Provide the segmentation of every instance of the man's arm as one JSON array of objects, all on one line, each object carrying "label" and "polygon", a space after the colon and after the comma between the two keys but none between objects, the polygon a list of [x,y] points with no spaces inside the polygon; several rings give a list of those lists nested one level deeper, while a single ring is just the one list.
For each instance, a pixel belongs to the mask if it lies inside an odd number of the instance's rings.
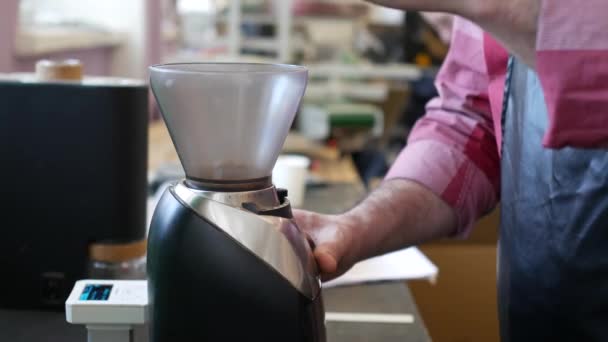
[{"label": "man's arm", "polygon": [[371,257],[412,245],[446,236],[453,232],[456,226],[456,217],[452,208],[431,191],[414,181],[399,179],[386,181],[382,184],[357,206],[343,215],[322,215],[308,211],[294,210],[294,215],[298,224],[312,239],[316,245],[314,253],[321,270],[323,280],[329,280],[342,274],[359,261]]},{"label": "man's arm", "polygon": [[440,95],[427,106],[427,115],[420,120],[410,136],[408,145],[402,152],[381,186],[359,205],[343,215],[332,216],[300,211],[295,212],[297,222],[313,239],[317,245],[315,255],[325,279],[335,277],[348,269],[359,260],[436,238],[452,235],[465,235],[476,219],[493,208],[497,202],[498,184],[498,150],[496,144],[487,91],[489,80],[483,52],[483,34],[480,28],[457,18],[450,52],[437,78],[437,85]]},{"label": "man's arm", "polygon": [[424,186],[412,180],[406,179],[392,179],[386,181],[363,202],[345,214],[344,218],[352,228],[354,234],[362,238],[354,240],[359,243],[353,247],[357,252],[356,259],[364,259],[428,241],[449,236],[457,229],[457,219],[453,209],[437,195]]}]

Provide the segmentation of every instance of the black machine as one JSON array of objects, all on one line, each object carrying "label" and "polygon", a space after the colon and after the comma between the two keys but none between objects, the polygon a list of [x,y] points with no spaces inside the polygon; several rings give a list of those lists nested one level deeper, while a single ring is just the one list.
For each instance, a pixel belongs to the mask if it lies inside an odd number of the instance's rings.
[{"label": "black machine", "polygon": [[153,216],[148,243],[148,289],[151,313],[151,342],[180,341],[208,341],[325,342],[324,314],[317,268],[308,239],[294,223],[286,192],[273,187],[270,175],[295,115],[307,81],[306,68],[284,65],[242,64],[170,64],[151,67],[151,85],[185,171],[187,178],[169,187],[161,198]]},{"label": "black machine", "polygon": [[128,243],[145,239],[147,184],[147,147],[148,93],[146,85],[141,82],[103,78],[86,78],[81,81],[41,82],[31,75],[1,75],[0,81],[0,177],[3,183],[0,205],[3,221],[0,242],[0,269],[2,273],[0,284],[0,308],[41,309],[63,309],[65,301],[76,280],[87,277],[87,267],[90,245],[94,243]]}]

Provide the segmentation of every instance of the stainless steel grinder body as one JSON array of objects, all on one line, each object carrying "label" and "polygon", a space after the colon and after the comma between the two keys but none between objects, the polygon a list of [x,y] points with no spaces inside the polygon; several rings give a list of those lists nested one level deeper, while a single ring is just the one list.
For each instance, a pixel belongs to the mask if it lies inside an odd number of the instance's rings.
[{"label": "stainless steel grinder body", "polygon": [[270,342],[280,341],[325,342],[324,313],[316,264],[306,237],[292,221],[289,203],[283,191],[278,191],[272,186],[259,190],[236,192],[220,192],[197,190],[184,181],[169,188],[162,197],[152,219],[148,247],[149,296],[151,308],[151,342],[178,341],[241,341],[245,339]]}]

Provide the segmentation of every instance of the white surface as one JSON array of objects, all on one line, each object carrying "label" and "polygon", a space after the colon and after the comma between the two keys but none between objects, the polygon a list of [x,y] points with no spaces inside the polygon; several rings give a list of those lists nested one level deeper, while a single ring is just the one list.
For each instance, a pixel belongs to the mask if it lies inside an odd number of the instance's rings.
[{"label": "white surface", "polygon": [[234,58],[240,55],[241,33],[241,19],[242,15],[241,10],[241,0],[229,0],[229,9],[228,13],[229,17],[228,30],[228,37],[229,55]]},{"label": "white surface", "polygon": [[288,190],[288,198],[292,206],[297,208],[303,205],[306,187],[306,182],[310,161],[307,157],[294,155],[283,155],[278,158],[272,173],[272,177],[274,185],[279,188],[283,188]]},{"label": "white surface", "polygon": [[[148,305],[147,282],[144,280],[98,280],[89,279],[77,281],[70,295],[66,301],[66,319],[69,323],[76,324],[144,324],[148,318],[147,305]],[[108,300],[80,300],[80,296],[87,284],[104,285],[113,285]]]},{"label": "white surface", "polygon": [[328,322],[345,322],[368,323],[381,323],[404,324],[412,324],[415,320],[414,316],[410,314],[393,314],[371,313],[362,313],[340,312],[325,312],[325,320]]},{"label": "white surface", "polygon": [[371,6],[370,21],[375,24],[385,25],[400,26],[403,24],[404,17],[405,13],[404,11],[380,6]]},{"label": "white surface", "polygon": [[35,73],[27,73],[18,72],[14,73],[0,73],[0,80],[5,81],[9,81],[21,83],[45,83],[72,84],[76,83],[83,86],[94,86],[98,87],[101,86],[108,87],[117,86],[115,87],[143,86],[147,87],[147,82],[139,79],[124,78],[116,77],[92,76],[84,76],[81,81],[64,80],[44,81],[39,80]]},{"label": "white surface", "polygon": [[40,27],[42,28],[34,28],[22,29],[18,32],[16,40],[16,54],[21,57],[37,56],[70,50],[86,49],[109,46],[116,46],[126,42],[126,37],[124,34],[89,30],[82,30],[56,27],[58,28]]},{"label": "white surface", "polygon": [[277,29],[278,52],[277,56],[279,61],[285,63],[290,61],[292,53],[291,50],[292,20],[292,16],[293,0],[282,0],[273,2],[273,10],[278,18]]},{"label": "white surface", "polygon": [[317,140],[325,139],[330,136],[330,124],[327,110],[325,108],[315,105],[303,105],[297,117],[299,130],[302,135],[308,139]]},{"label": "white surface", "polygon": [[243,38],[241,43],[241,47],[245,49],[258,50],[266,52],[277,52],[279,45],[277,40],[273,38]]},{"label": "white surface", "polygon": [[243,37],[241,33],[241,24],[247,15],[241,12],[242,0],[230,0],[228,8],[228,29],[229,55],[233,58],[239,57],[241,48],[259,49],[271,52],[276,52],[276,61],[285,63],[290,60],[291,52],[290,41],[292,21],[292,11],[291,11],[293,0],[276,0],[272,2],[273,15],[269,16],[263,16],[264,20],[271,19],[271,23],[275,23],[275,38],[269,40],[259,38],[255,39]]},{"label": "white surface", "polygon": [[384,83],[344,82],[340,81],[334,82],[317,82],[313,81],[308,83],[305,95],[305,100],[314,101],[324,101],[341,99],[345,97],[357,100],[376,102],[381,102],[385,100],[389,92],[389,86]]},{"label": "white surface", "polygon": [[147,0],[115,0],[93,1],[61,0],[34,0],[33,5],[39,13],[45,12],[56,14],[62,22],[71,23],[83,23],[94,26],[105,28],[109,31],[123,33],[123,42],[114,53],[112,68],[112,75],[137,78],[148,78],[146,53],[147,39],[146,23],[147,15],[145,15],[147,4]]},{"label": "white surface", "polygon": [[420,279],[428,279],[433,282],[438,274],[438,268],[416,247],[409,248],[366,260],[357,264],[345,274],[338,278],[323,284],[324,288],[346,285],[350,285],[374,282],[397,281]]},{"label": "white surface", "polygon": [[217,35],[215,29],[214,15],[211,13],[207,13],[196,11],[185,13],[181,13],[181,28],[183,45],[187,48],[200,49],[210,45],[210,42],[217,40]]},{"label": "white surface", "polygon": [[413,81],[419,79],[422,75],[422,69],[414,65],[408,64],[355,64],[323,63],[317,64],[309,64],[305,66],[309,69],[309,75],[311,78],[318,77],[325,77],[334,78],[338,77],[359,78],[381,78],[395,80]]},{"label": "white surface", "polygon": [[351,50],[357,33],[359,22],[351,18],[342,19],[334,17],[325,18],[321,16],[313,17],[296,17],[295,20],[299,26],[303,27],[309,40],[314,46],[321,47],[330,47],[332,51],[338,51],[340,50],[347,51]]}]

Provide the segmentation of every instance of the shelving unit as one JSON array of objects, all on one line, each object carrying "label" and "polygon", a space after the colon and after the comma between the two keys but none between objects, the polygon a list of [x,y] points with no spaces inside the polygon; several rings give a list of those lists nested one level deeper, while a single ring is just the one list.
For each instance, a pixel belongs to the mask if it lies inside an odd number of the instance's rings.
[{"label": "shelving unit", "polygon": [[[346,97],[353,98],[364,101],[381,102],[385,100],[389,92],[389,81],[408,82],[419,80],[423,75],[424,71],[415,65],[405,64],[388,64],[384,65],[364,64],[351,64],[320,63],[318,64],[308,64],[309,75],[313,81],[309,82],[306,94],[306,99],[315,100],[330,98],[337,98]],[[371,79],[381,79],[385,81],[380,83],[372,83],[366,82]],[[315,78],[325,80],[323,81],[314,81]]]},{"label": "shelving unit", "polygon": [[[240,56],[242,49],[252,49],[267,52],[274,52],[278,62],[288,62],[291,58],[290,39],[292,24],[292,12],[293,0],[276,0],[272,1],[273,9],[271,14],[251,14],[242,12],[242,0],[230,0],[227,19],[228,25],[228,32],[229,52],[231,57],[235,58]],[[271,24],[275,25],[276,38],[252,38],[244,37],[241,31],[241,23],[267,24]]]},{"label": "shelving unit", "polygon": [[[170,62],[187,60],[191,61],[196,60],[218,59],[225,60],[238,60],[247,59],[252,56],[243,54],[243,50],[260,52],[271,57],[263,57],[274,62],[290,62],[292,54],[290,43],[293,20],[292,9],[294,0],[272,0],[271,8],[267,9],[267,13],[250,13],[243,11],[243,0],[230,0],[226,12],[219,15],[215,18],[215,22],[226,25],[226,34],[210,43],[210,49],[217,49],[222,47],[228,52],[225,54],[208,56],[196,51],[180,51],[164,60]],[[276,34],[272,37],[248,37],[242,31],[242,24],[274,25]]]},{"label": "shelving unit", "polygon": [[310,77],[326,77],[331,79],[346,78],[366,79],[373,78],[380,78],[389,80],[414,81],[420,78],[423,73],[422,69],[414,65],[408,64],[386,64],[382,65],[374,64],[354,64],[354,65],[330,63],[321,63],[317,64],[308,64]]}]

